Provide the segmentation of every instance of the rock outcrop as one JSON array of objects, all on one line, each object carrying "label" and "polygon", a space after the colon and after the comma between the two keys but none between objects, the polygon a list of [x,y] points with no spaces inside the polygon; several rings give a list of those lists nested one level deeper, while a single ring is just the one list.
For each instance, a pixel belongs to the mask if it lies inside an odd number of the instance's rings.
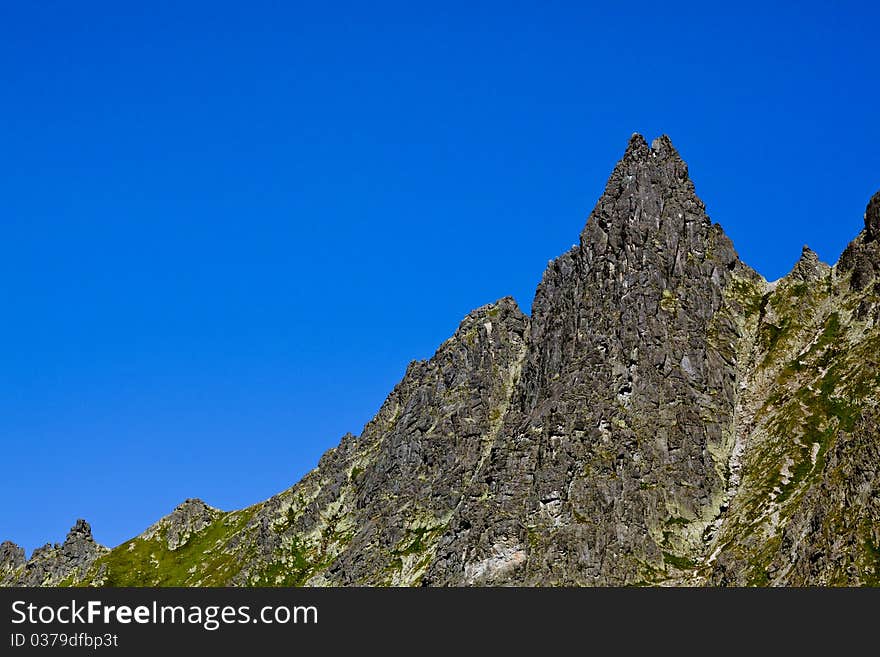
[{"label": "rock outcrop", "polygon": [[187,544],[190,538],[212,524],[221,515],[221,511],[209,506],[199,499],[187,499],[182,503],[168,516],[163,518],[145,531],[143,535],[147,540],[160,536],[164,541],[168,550],[173,551]]},{"label": "rock outcrop", "polygon": [[93,538],[90,525],[84,519],[78,519],[69,532],[63,544],[47,544],[35,550],[30,559],[23,563],[24,553],[20,548],[10,550],[16,554],[17,567],[8,569],[5,576],[0,580],[0,584],[22,586],[57,586],[79,582],[99,557],[109,550],[96,543]]},{"label": "rock outcrop", "polygon": [[851,272],[851,285],[855,291],[863,290],[873,283],[877,278],[880,271],[880,190],[870,200],[866,209],[864,219],[865,228],[853,242],[849,245],[840,258],[839,267],[843,272]]},{"label": "rock outcrop", "polygon": [[800,258],[787,278],[804,282],[811,282],[825,277],[830,273],[831,269],[828,265],[820,261],[819,256],[811,249],[805,245]]},{"label": "rock outcrop", "polygon": [[0,583],[8,576],[24,566],[26,562],[25,553],[24,549],[14,543],[5,540],[0,546]]}]

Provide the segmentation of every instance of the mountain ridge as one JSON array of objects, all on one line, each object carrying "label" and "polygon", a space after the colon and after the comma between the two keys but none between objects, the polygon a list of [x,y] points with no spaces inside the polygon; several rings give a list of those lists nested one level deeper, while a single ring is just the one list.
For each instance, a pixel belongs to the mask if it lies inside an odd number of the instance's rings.
[{"label": "mountain ridge", "polygon": [[111,550],[94,544],[88,524],[79,522],[63,546],[42,548],[29,559],[12,543],[0,545],[0,584],[87,585],[572,585],[879,584],[880,572],[877,411],[880,343],[880,191],[867,203],[863,229],[832,267],[806,247],[788,275],[771,283],[742,262],[722,228],[710,220],[689,176],[688,167],[666,134],[650,143],[634,133],[573,248],[548,263],[527,317],[509,296],[470,312],[429,361],[414,361],[360,436],[348,434],[294,487],[246,509],[226,513],[189,499],[139,536]]}]

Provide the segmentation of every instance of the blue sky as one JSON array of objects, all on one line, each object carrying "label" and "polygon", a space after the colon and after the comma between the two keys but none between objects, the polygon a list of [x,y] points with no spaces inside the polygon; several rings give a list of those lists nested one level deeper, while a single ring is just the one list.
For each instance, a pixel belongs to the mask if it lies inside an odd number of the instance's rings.
[{"label": "blue sky", "polygon": [[880,187],[876,3],[729,3],[722,11],[691,4],[638,2],[592,9],[588,3],[246,3],[204,2],[84,3],[4,3],[0,11],[0,250],[0,438],[2,445],[0,536],[32,548],[62,538],[78,516],[88,518],[99,541],[112,546],[134,535],[189,496],[228,510],[254,503],[293,484],[345,431],[359,432],[413,358],[428,358],[470,309],[512,293],[527,311],[546,262],[572,245],[631,133],[669,134],[682,153],[712,218],[724,226],[744,260],[772,280],[789,271],[805,242],[831,263],[860,229],[866,200]]}]

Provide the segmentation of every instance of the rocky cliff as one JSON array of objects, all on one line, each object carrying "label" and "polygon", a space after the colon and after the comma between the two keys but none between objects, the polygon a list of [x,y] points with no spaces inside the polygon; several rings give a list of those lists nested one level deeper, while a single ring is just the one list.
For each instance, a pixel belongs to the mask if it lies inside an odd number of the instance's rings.
[{"label": "rocky cliff", "polygon": [[35,550],[29,560],[25,561],[24,550],[8,542],[4,542],[0,548],[0,584],[6,585],[35,586],[57,586],[72,585],[81,581],[86,577],[91,567],[100,556],[108,552],[107,548],[99,545],[94,541],[90,526],[85,520],[79,519],[69,532],[63,544],[47,544]]},{"label": "rocky cliff", "polygon": [[649,145],[635,134],[585,225],[578,245],[549,264],[527,318],[509,297],[471,312],[430,360],[413,364],[360,436],[346,435],[301,482],[271,499],[241,511],[223,512],[191,499],[137,537],[110,551],[95,544],[87,525],[78,523],[63,546],[41,548],[26,562],[23,551],[8,542],[0,546],[0,583],[7,585],[545,585],[880,585],[880,395],[880,192],[867,205],[864,230],[831,268],[806,247],[789,276],[771,284],[741,262],[720,226],[711,222],[678,153],[665,135]]}]

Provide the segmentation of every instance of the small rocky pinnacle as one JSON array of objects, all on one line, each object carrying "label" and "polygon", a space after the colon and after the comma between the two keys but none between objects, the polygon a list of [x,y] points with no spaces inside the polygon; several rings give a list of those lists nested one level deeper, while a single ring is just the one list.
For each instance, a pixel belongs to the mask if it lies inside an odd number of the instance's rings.
[{"label": "small rocky pinnacle", "polygon": [[791,272],[790,276],[801,281],[809,281],[816,280],[826,275],[830,271],[830,267],[826,264],[820,261],[819,256],[808,246],[804,244],[800,258]]},{"label": "small rocky pinnacle", "polygon": [[78,519],[75,524],[71,529],[68,534],[65,541],[65,545],[74,542],[80,541],[82,540],[94,542],[90,525],[85,519]]},{"label": "small rocky pinnacle", "polygon": [[652,140],[651,149],[656,156],[665,157],[671,156],[680,157],[669,136],[664,134]]},{"label": "small rocky pinnacle", "polygon": [[0,578],[4,574],[15,570],[25,564],[25,550],[16,544],[9,541],[5,541],[0,546]]},{"label": "small rocky pinnacle", "polygon": [[680,160],[681,156],[673,144],[669,136],[664,134],[654,139],[649,146],[644,136],[639,133],[633,133],[629,141],[625,152],[622,161],[629,161],[634,160],[643,162],[653,159],[665,160],[671,158]]},{"label": "small rocky pinnacle", "polygon": [[[689,177],[688,168],[668,136],[664,135],[654,139],[650,148],[642,135],[634,134],[630,139],[624,156],[616,165],[601,196],[593,210],[581,235],[580,246],[585,248],[586,258],[603,256],[607,253],[619,254],[631,247],[636,249],[655,248],[658,244],[670,247],[671,258],[677,253],[687,254],[689,245],[678,244],[683,235],[689,240],[696,239],[693,229],[708,230],[711,223]],[[660,271],[665,271],[676,263],[665,263],[659,266]],[[621,269],[615,264],[615,272],[622,273]]]},{"label": "small rocky pinnacle", "polygon": [[164,525],[166,542],[168,549],[173,551],[185,545],[193,535],[198,533],[211,524],[222,514],[219,510],[208,505],[200,499],[194,498],[189,498],[175,508],[171,514],[156,525]]}]

